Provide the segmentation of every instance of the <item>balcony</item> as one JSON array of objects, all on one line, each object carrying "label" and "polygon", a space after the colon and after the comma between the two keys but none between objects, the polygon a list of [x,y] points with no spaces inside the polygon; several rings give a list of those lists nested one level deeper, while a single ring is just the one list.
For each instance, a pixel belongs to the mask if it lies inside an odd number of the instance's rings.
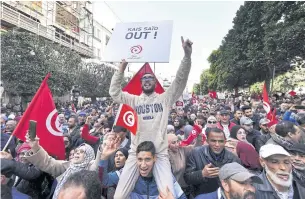
[{"label": "balcony", "polygon": [[4,22],[14,26],[19,27],[30,32],[38,35],[61,45],[69,48],[74,50],[79,54],[84,57],[88,57],[89,58],[93,57],[93,52],[92,48],[89,47],[75,41],[72,41],[68,42],[62,37],[64,36],[55,36],[55,30],[54,28],[50,26],[48,27],[44,26],[30,18],[17,11],[12,9],[5,5],[6,4],[1,3],[1,23]]}]

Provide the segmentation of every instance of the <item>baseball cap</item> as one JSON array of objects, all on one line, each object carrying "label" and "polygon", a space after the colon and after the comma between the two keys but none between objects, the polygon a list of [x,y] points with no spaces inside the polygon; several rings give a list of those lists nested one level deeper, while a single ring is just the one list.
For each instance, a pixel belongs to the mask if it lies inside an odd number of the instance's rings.
[{"label": "baseball cap", "polygon": [[260,157],[265,158],[269,157],[273,155],[280,155],[291,156],[282,146],[273,144],[266,144],[268,145],[263,145],[260,149],[259,153]]},{"label": "baseball cap", "polygon": [[253,124],[253,123],[252,119],[251,119],[247,117],[242,117],[240,120],[240,125],[246,125]]},{"label": "baseball cap", "polygon": [[263,184],[262,180],[257,176],[256,175],[251,173],[245,168],[241,165],[235,162],[231,163],[228,163],[221,167],[219,171],[219,178],[220,180],[231,179],[238,182],[244,182],[249,179],[253,179],[252,180],[254,183]]},{"label": "baseball cap", "polygon": [[224,107],[224,108],[220,110],[220,114],[230,114],[230,111]]},{"label": "baseball cap", "polygon": [[265,124],[269,124],[270,122],[270,120],[266,118],[261,118],[263,119],[260,119],[259,123],[260,125]]}]

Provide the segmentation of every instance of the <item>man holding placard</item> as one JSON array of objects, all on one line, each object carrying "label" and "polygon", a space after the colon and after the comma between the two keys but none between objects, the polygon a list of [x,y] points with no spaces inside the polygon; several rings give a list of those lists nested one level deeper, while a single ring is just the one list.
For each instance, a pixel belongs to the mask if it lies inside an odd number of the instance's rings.
[{"label": "man holding placard", "polygon": [[165,192],[167,185],[172,193],[174,193],[171,166],[169,161],[168,152],[167,130],[168,115],[172,104],[176,102],[182,94],[185,88],[190,70],[191,64],[192,42],[188,40],[184,41],[183,37],[181,37],[182,46],[184,50],[184,57],[178,70],[175,79],[169,88],[165,93],[159,94],[155,93],[156,78],[153,73],[145,73],[141,79],[141,83],[143,92],[140,96],[132,95],[126,92],[122,92],[121,84],[124,77],[124,72],[128,63],[123,60],[119,67],[119,69],[112,78],[109,93],[115,102],[127,104],[133,108],[138,113],[138,129],[136,135],[131,135],[131,147],[129,155],[119,181],[114,198],[117,199],[124,199],[128,198],[136,183],[140,172],[145,173],[145,168],[141,170],[136,166],[137,162],[136,157],[136,149],[139,144],[144,141],[152,141],[156,147],[157,159],[153,171],[153,175],[160,191]]}]

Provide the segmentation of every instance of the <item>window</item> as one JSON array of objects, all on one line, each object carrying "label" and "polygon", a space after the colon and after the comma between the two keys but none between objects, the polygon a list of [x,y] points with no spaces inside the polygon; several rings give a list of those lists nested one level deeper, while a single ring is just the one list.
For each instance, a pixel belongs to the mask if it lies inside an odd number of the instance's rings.
[{"label": "window", "polygon": [[101,30],[97,29],[97,38],[100,39],[100,31]]},{"label": "window", "polygon": [[97,49],[97,57],[100,58],[101,57],[100,53],[100,49]]},{"label": "window", "polygon": [[110,38],[107,34],[106,36],[106,40],[105,45],[107,45],[110,39]]}]

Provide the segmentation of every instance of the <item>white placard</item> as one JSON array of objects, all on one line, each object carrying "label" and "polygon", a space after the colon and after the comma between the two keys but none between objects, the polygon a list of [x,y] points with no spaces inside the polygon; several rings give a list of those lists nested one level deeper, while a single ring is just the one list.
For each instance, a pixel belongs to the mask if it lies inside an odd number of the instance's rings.
[{"label": "white placard", "polygon": [[114,31],[107,45],[105,52],[105,61],[110,62],[120,62],[123,58],[128,62],[139,62],[143,63],[146,62],[165,63],[169,63],[170,54],[170,50],[172,37],[173,21],[160,21],[156,22],[147,22],[125,23],[117,23],[114,29]]}]

